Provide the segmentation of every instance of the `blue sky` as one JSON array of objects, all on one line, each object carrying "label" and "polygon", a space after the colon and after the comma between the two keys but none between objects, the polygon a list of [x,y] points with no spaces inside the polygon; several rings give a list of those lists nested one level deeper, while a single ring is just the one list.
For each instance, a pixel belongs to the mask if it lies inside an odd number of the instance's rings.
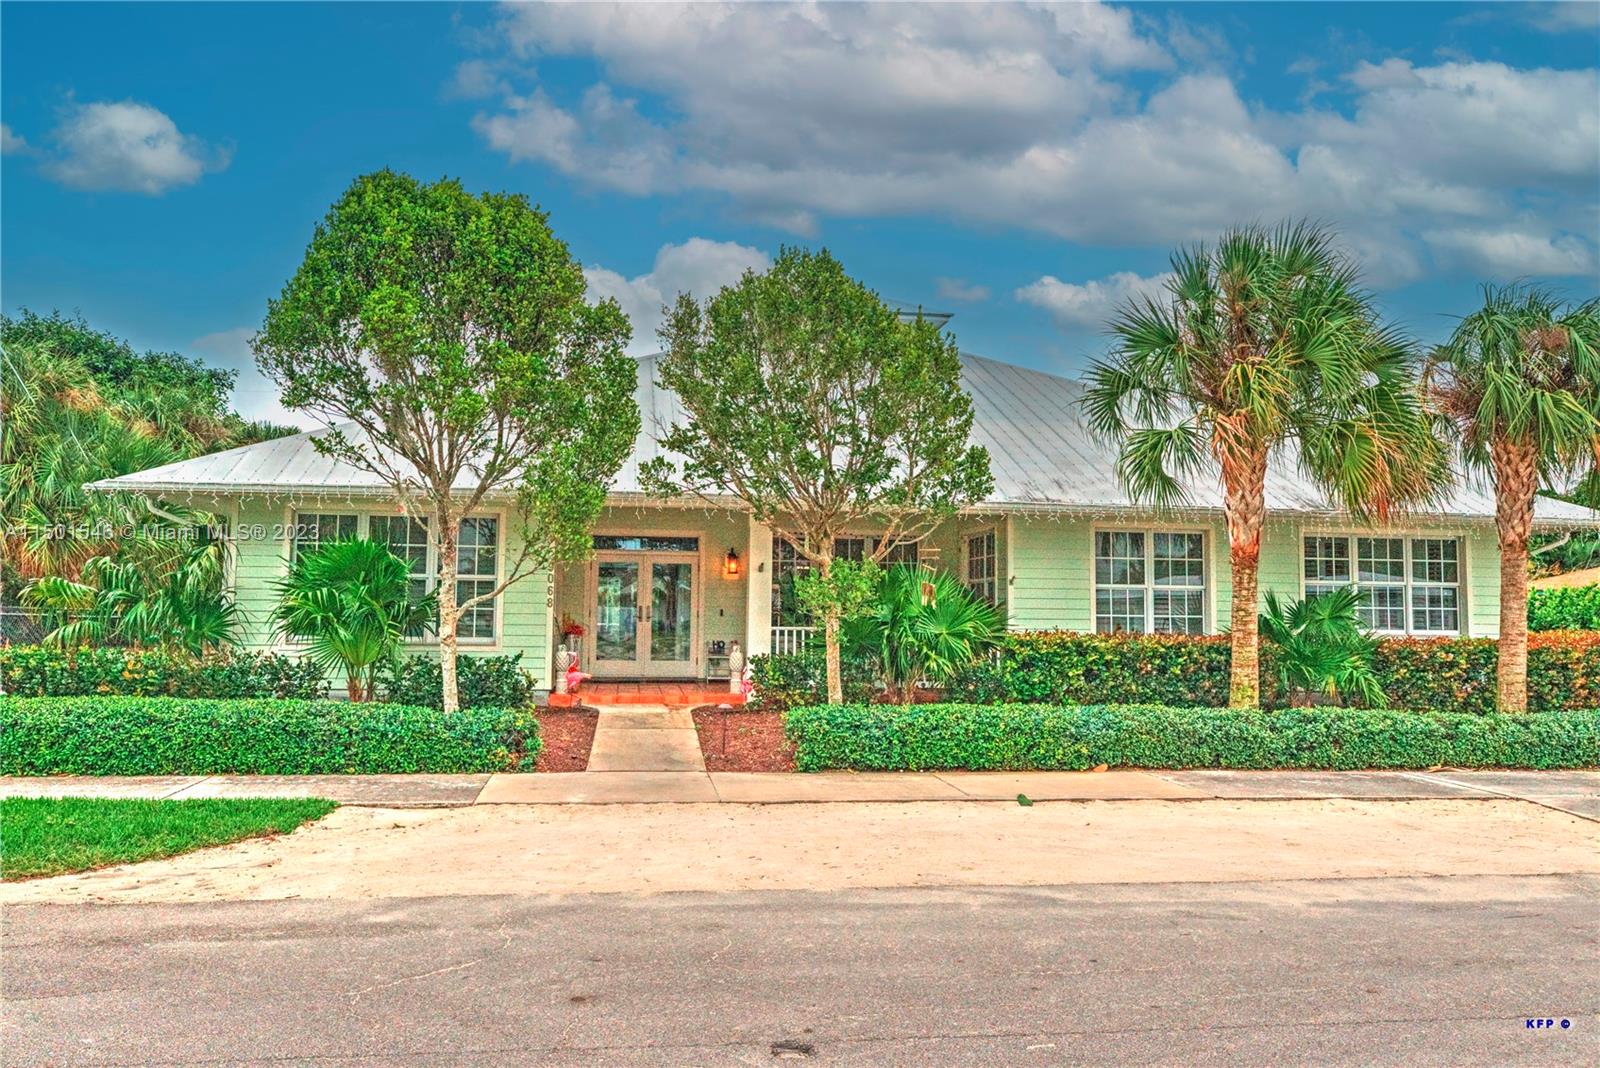
[{"label": "blue sky", "polygon": [[593,294],[616,296],[634,319],[640,351],[653,339],[656,307],[682,287],[703,295],[789,243],[826,246],[883,295],[955,312],[951,328],[970,351],[1072,374],[1105,346],[1096,326],[1121,297],[1158,285],[1170,248],[1242,221],[1308,214],[1339,226],[1389,313],[1423,340],[1440,337],[1485,281],[1540,280],[1579,298],[1600,292],[1599,5],[1297,4],[990,6],[647,6],[6,4],[1,10],[0,298],[6,310],[74,311],[144,347],[174,348],[241,369],[240,409],[280,417],[271,388],[251,371],[244,342],[298,262],[314,224],[354,175],[385,166],[531,196],[588,269]]}]

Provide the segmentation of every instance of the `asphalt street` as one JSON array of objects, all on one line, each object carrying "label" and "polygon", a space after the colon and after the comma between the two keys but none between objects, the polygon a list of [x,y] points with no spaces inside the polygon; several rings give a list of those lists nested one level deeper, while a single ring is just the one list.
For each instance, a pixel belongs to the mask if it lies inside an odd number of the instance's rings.
[{"label": "asphalt street", "polygon": [[1595,1065],[1600,1053],[1600,878],[1559,875],[1014,888],[249,902],[164,905],[13,905],[3,915],[4,1064],[698,1065],[823,1064],[921,1065],[1186,1064]]}]

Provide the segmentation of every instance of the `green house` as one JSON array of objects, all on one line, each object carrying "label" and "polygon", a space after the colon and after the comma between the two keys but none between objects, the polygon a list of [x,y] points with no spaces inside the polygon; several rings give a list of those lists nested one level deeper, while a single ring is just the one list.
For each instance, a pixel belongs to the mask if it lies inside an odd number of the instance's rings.
[{"label": "green house", "polygon": [[[892,547],[891,557],[953,571],[975,590],[1002,605],[1011,628],[1211,634],[1225,627],[1230,607],[1229,557],[1218,482],[1209,474],[1192,487],[1188,507],[1160,515],[1133,503],[1115,477],[1115,448],[1089,430],[1080,412],[1080,382],[971,355],[963,357],[963,381],[975,405],[974,439],[990,452],[995,492],[921,541]],[[793,605],[792,580],[804,561],[735,499],[653,499],[639,489],[639,466],[660,453],[654,434],[683,415],[675,397],[655,385],[655,360],[639,360],[637,396],[644,428],[595,530],[592,557],[521,581],[461,622],[463,652],[516,653],[548,688],[563,629],[572,629],[581,667],[598,678],[691,680],[724,677],[734,643],[746,654],[793,651],[811,636],[811,624]],[[1338,510],[1290,464],[1277,464],[1267,481],[1269,513],[1260,566],[1260,589],[1293,598],[1353,582],[1362,591],[1366,622],[1385,634],[1494,637],[1500,608],[1493,498],[1486,487],[1463,480],[1446,506],[1374,528]],[[293,651],[271,635],[272,589],[293,555],[321,539],[359,534],[382,539],[411,563],[419,586],[431,585],[437,570],[425,516],[408,515],[375,476],[317,453],[308,432],[95,483],[92,488],[129,490],[212,510],[228,518],[233,547],[230,581],[246,618],[248,646]],[[517,533],[504,508],[492,506],[468,520],[461,539],[462,593],[494,588]],[[1593,525],[1590,511],[1541,498],[1537,521],[1544,526]],[[869,551],[877,532],[865,527],[838,545],[843,555]]]}]

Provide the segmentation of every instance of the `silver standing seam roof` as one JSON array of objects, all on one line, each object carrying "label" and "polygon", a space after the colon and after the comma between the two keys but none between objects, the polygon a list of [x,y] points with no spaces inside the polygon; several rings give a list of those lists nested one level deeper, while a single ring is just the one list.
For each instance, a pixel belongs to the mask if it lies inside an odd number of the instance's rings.
[{"label": "silver standing seam roof", "polygon": [[[962,380],[974,404],[973,440],[988,450],[996,488],[976,511],[1107,513],[1151,510],[1134,502],[1115,477],[1117,446],[1094,433],[1084,422],[1081,405],[1085,387],[1078,381],[969,354],[962,354]],[[387,487],[376,475],[318,453],[312,443],[316,430],[90,483],[89,489],[200,496],[263,495],[388,495]],[[655,384],[656,356],[639,358],[636,394],[642,425],[634,452],[619,472],[610,494],[618,503],[637,503],[647,498],[639,484],[640,465],[662,453],[657,437],[685,415],[677,396]],[[1343,514],[1294,464],[1275,461],[1269,468],[1266,490],[1270,513],[1330,517]],[[1494,518],[1493,494],[1478,479],[1464,478],[1450,500],[1425,515],[1486,520]],[[1600,513],[1563,502],[1540,498],[1535,509],[1541,526],[1600,524]],[[1219,482],[1213,471],[1194,480],[1184,511],[1219,512],[1223,504]]]}]

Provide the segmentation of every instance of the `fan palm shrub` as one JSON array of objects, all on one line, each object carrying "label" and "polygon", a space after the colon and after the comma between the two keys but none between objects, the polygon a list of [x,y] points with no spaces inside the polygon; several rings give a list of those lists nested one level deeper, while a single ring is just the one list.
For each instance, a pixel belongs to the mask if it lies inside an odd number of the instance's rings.
[{"label": "fan palm shrub", "polygon": [[306,644],[306,655],[326,670],[344,672],[351,701],[371,701],[380,671],[392,663],[404,638],[426,626],[436,611],[432,595],[420,599],[412,595],[409,565],[381,543],[366,538],[330,542],[299,556],[278,586],[279,602],[273,617],[277,633]]},{"label": "fan palm shrub", "polygon": [[[44,643],[61,649],[89,645],[126,645],[141,648],[177,648],[196,655],[236,643],[241,620],[238,608],[222,587],[227,540],[202,525],[187,532],[188,537],[173,540],[166,554],[139,558],[91,557],[82,566],[78,580],[47,574],[23,589],[22,602],[42,613],[49,629]],[[166,544],[168,539],[151,539]]]},{"label": "fan palm shrub", "polygon": [[1497,694],[1501,711],[1527,711],[1527,621],[1529,544],[1536,493],[1543,481],[1595,465],[1600,444],[1600,298],[1571,305],[1536,287],[1485,287],[1483,307],[1466,317],[1429,362],[1425,376],[1431,399],[1461,439],[1465,464],[1491,478],[1496,496],[1496,526],[1500,557],[1500,612]]},{"label": "fan palm shrub", "polygon": [[1379,642],[1363,626],[1358,616],[1359,594],[1352,586],[1285,604],[1271,590],[1265,595],[1266,609],[1260,617],[1261,634],[1274,648],[1272,664],[1281,687],[1290,697],[1291,704],[1300,707],[1312,704],[1317,696],[1339,704],[1354,696],[1369,707],[1384,707],[1387,703],[1372,664]]},{"label": "fan palm shrub", "polygon": [[1258,568],[1266,509],[1265,482],[1269,459],[1293,463],[1338,504],[1360,518],[1435,499],[1449,480],[1447,457],[1419,403],[1416,360],[1407,341],[1381,323],[1352,260],[1337,250],[1330,232],[1303,222],[1270,228],[1248,226],[1227,232],[1217,243],[1178,250],[1163,295],[1128,302],[1110,325],[1115,351],[1091,369],[1084,410],[1092,429],[1122,443],[1117,475],[1132,497],[1163,509],[1188,502],[1190,484],[1214,468],[1220,476],[1232,575],[1230,705],[1244,708],[1259,705]]},{"label": "fan palm shrub", "polygon": [[892,700],[903,702],[911,700],[919,683],[943,685],[959,671],[982,657],[998,644],[1005,631],[1003,616],[995,607],[972,593],[952,575],[910,565],[896,565],[883,570],[874,599],[864,613],[845,622],[842,643],[847,657],[864,659],[874,665]]}]

